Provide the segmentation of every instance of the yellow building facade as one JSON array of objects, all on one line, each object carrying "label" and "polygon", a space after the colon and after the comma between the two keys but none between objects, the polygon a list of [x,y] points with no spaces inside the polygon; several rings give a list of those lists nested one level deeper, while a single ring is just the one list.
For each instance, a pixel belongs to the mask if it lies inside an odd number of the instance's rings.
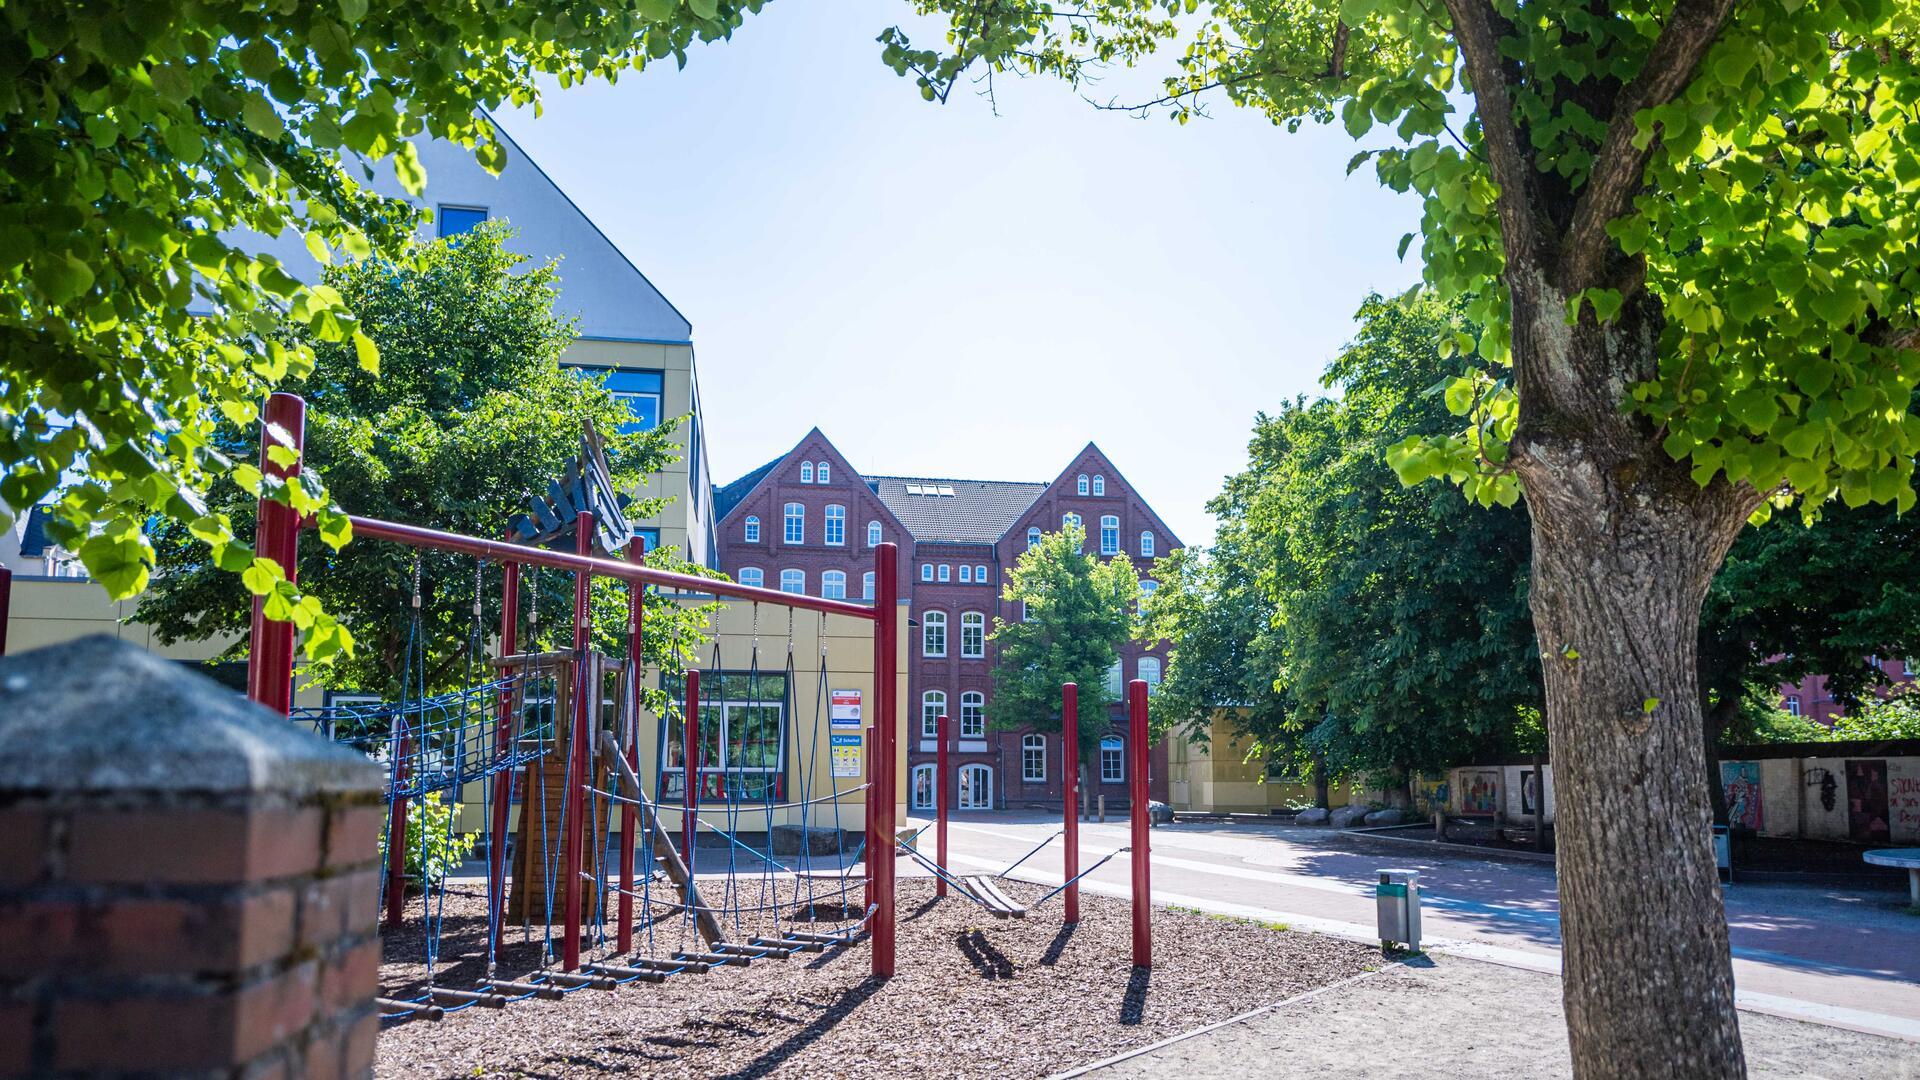
[{"label": "yellow building facade", "polygon": [[[1313,785],[1291,779],[1268,778],[1263,762],[1248,759],[1251,741],[1235,733],[1231,709],[1219,709],[1207,725],[1205,741],[1182,738],[1177,733],[1167,738],[1169,803],[1176,812],[1266,814],[1313,805]],[[1328,790],[1330,807],[1346,805],[1352,795],[1336,785]]]}]

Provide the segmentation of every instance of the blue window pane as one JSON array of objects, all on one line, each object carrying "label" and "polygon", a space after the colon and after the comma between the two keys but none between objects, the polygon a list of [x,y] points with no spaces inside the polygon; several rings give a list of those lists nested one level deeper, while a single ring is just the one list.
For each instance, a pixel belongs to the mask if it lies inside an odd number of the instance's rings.
[{"label": "blue window pane", "polygon": [[631,422],[620,425],[623,433],[651,430],[659,425],[661,418],[664,384],[664,373],[656,370],[594,368],[578,368],[584,378],[601,380],[611,393],[626,405],[633,418]]},{"label": "blue window pane", "polygon": [[442,205],[437,210],[438,235],[443,238],[456,235],[470,231],[488,219],[488,211],[484,208],[448,206]]},{"label": "blue window pane", "polygon": [[648,392],[659,395],[664,389],[664,375],[661,371],[613,369],[605,371],[605,384],[609,390],[617,392]]},{"label": "blue window pane", "polygon": [[642,541],[642,552],[650,552],[658,547],[660,538],[659,529],[636,529],[633,534]]},{"label": "blue window pane", "polygon": [[660,399],[659,394],[616,393],[614,396],[624,402],[633,416],[633,421],[621,425],[621,432],[626,433],[651,430],[659,425]]}]

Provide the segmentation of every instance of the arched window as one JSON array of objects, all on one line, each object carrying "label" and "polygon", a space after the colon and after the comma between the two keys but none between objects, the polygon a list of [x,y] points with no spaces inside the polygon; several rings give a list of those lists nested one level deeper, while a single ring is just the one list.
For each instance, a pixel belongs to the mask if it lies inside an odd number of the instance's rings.
[{"label": "arched window", "polygon": [[872,547],[878,546],[882,541],[882,530],[880,522],[871,519],[866,526],[867,546]]},{"label": "arched window", "polygon": [[762,569],[755,567],[746,567],[739,571],[738,580],[740,584],[755,587],[764,587],[764,575]]},{"label": "arched window", "polygon": [[831,546],[844,546],[846,538],[846,507],[836,504],[829,504],[824,511],[824,542]]},{"label": "arched window", "polygon": [[992,809],[992,769],[987,765],[971,764],[960,767],[958,778],[958,806],[962,809]]},{"label": "arched window", "polygon": [[958,571],[960,583],[971,583],[972,578],[971,567],[969,564],[961,564]]},{"label": "arched window", "polygon": [[801,503],[791,502],[784,505],[784,543],[795,545],[804,543],[805,506]]},{"label": "arched window", "polygon": [[923,693],[922,716],[922,738],[935,740],[938,736],[937,718],[947,712],[947,699],[944,691],[936,690],[928,690]]},{"label": "arched window", "polygon": [[929,657],[946,657],[947,617],[943,611],[929,611],[922,617],[923,655]]},{"label": "arched window", "polygon": [[1100,553],[1109,556],[1120,554],[1119,528],[1119,520],[1117,516],[1111,515],[1103,515],[1100,520]]},{"label": "arched window", "polygon": [[1154,557],[1156,553],[1155,535],[1151,530],[1141,532],[1139,548],[1140,555],[1144,557]]},{"label": "arched window", "polygon": [[1103,737],[1100,746],[1100,760],[1101,782],[1106,783],[1120,783],[1125,781],[1124,752],[1124,744],[1121,738],[1114,736]]},{"label": "arched window", "polygon": [[1092,480],[1092,494],[1096,496],[1101,496],[1105,495],[1106,483],[1103,475],[1096,474]]},{"label": "arched window", "polygon": [[817,464],[816,471],[816,481],[821,484],[826,484],[830,483],[830,463],[823,461]]},{"label": "arched window", "polygon": [[1046,779],[1046,741],[1044,736],[1039,734],[1028,734],[1022,738],[1022,778],[1027,783],[1044,783]]},{"label": "arched window", "polygon": [[920,580],[923,582],[929,582],[933,581],[933,564],[921,564]]},{"label": "arched window", "polygon": [[798,569],[786,569],[781,571],[780,588],[782,592],[801,594],[805,594],[805,571]]},{"label": "arched window", "polygon": [[1162,665],[1160,659],[1150,656],[1146,656],[1139,659],[1137,669],[1139,678],[1147,684],[1149,694],[1153,693],[1158,687],[1162,680]]},{"label": "arched window", "polygon": [[912,775],[912,805],[915,810],[935,810],[935,766],[931,764],[913,766]]},{"label": "arched window", "polygon": [[1063,529],[1074,528],[1080,527],[1082,523],[1081,517],[1075,513],[1070,512],[1063,514],[1062,525]]},{"label": "arched window", "polygon": [[812,484],[814,476],[812,463],[802,461],[800,468],[800,482],[804,484]]},{"label": "arched window", "polygon": [[961,631],[960,654],[962,658],[979,659],[984,657],[986,618],[983,612],[969,611],[961,614]]},{"label": "arched window", "polygon": [[1123,682],[1124,678],[1121,661],[1116,659],[1106,671],[1106,691],[1110,700],[1118,701],[1123,698],[1124,690]]},{"label": "arched window", "polygon": [[1027,532],[1027,547],[1031,548],[1038,545],[1042,536],[1042,530],[1037,527],[1030,527]]},{"label": "arched window", "polygon": [[820,595],[824,598],[833,599],[846,599],[846,575],[843,571],[835,570],[830,570],[822,573],[822,590]]},{"label": "arched window", "polygon": [[1089,478],[1086,474],[1080,474],[1077,478],[1077,494],[1084,496],[1089,494],[1090,487]]},{"label": "arched window", "polygon": [[985,739],[984,694],[976,691],[968,691],[961,694],[960,703],[959,736],[963,739]]},{"label": "arched window", "polygon": [[986,565],[975,565],[975,582],[983,584],[989,582]]},{"label": "arched window", "polygon": [[1141,603],[1142,607],[1150,603],[1159,586],[1159,582],[1149,579],[1141,579],[1140,586]]},{"label": "arched window", "polygon": [[1796,716],[1802,715],[1802,706],[1800,697],[1796,695],[1790,695],[1785,698],[1785,711],[1791,715]]},{"label": "arched window", "polygon": [[862,599],[870,601],[874,599],[875,593],[875,572],[868,571],[863,574],[862,585]]},{"label": "arched window", "polygon": [[749,543],[756,543],[760,541],[760,518],[750,515],[745,519],[743,529],[743,541]]},{"label": "arched window", "polygon": [[938,569],[938,581],[943,583],[951,581],[951,564],[939,564]]}]

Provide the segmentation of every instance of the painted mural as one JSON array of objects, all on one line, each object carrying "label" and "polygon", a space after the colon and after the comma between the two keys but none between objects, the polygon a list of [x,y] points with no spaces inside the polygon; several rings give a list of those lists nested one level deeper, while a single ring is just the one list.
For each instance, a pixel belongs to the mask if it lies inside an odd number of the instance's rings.
[{"label": "painted mural", "polygon": [[1490,770],[1478,771],[1467,771],[1459,773],[1459,812],[1463,814],[1494,814],[1498,812],[1500,791],[1499,772]]},{"label": "painted mural", "polygon": [[1849,839],[1862,842],[1886,842],[1891,840],[1887,762],[1883,759],[1850,760],[1845,761]]},{"label": "painted mural", "polygon": [[1728,811],[1728,823],[1735,828],[1744,828],[1757,833],[1764,828],[1764,810],[1762,794],[1761,764],[1756,761],[1724,761],[1720,763],[1722,784]]},{"label": "painted mural", "polygon": [[1894,839],[1909,840],[1920,839],[1920,774],[1916,776],[1910,764],[1906,769],[1891,775],[1889,781],[1890,830]]},{"label": "painted mural", "polygon": [[1446,777],[1434,778],[1423,778],[1417,778],[1413,786],[1414,798],[1417,811],[1424,816],[1430,815],[1437,809],[1444,809],[1450,805],[1450,786]]}]

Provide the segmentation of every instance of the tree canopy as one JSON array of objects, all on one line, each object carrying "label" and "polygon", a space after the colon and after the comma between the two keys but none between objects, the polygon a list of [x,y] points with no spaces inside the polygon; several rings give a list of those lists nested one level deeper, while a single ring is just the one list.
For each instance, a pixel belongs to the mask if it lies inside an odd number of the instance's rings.
[{"label": "tree canopy", "polygon": [[[690,44],[724,38],[763,0],[637,0],[568,6],[475,4],[433,0],[393,7],[358,1],[264,5],[213,0],[115,0],[87,4],[26,0],[0,10],[0,293],[0,523],[62,490],[49,531],[116,598],[144,589],[154,554],[145,526],[155,516],[183,527],[224,566],[253,569],[252,586],[281,594],[277,609],[296,610],[300,596],[210,513],[209,501],[241,464],[218,446],[217,423],[252,426],[269,391],[296,383],[313,371],[315,343],[341,343],[371,372],[379,352],[355,308],[331,285],[304,285],[273,259],[254,254],[248,235],[302,234],[316,259],[400,257],[420,214],[406,202],[380,197],[364,184],[376,168],[393,168],[408,191],[418,194],[426,180],[411,139],[429,135],[470,146],[490,169],[504,164],[504,150],[485,111],[507,104],[537,107],[544,83],[608,79],[666,57],[684,63]],[[289,491],[269,480],[269,494],[315,516],[328,543],[344,543],[349,532],[317,482]],[[339,635],[308,633],[309,652],[339,648]]]},{"label": "tree canopy", "polygon": [[[590,421],[604,437],[616,484],[627,489],[672,460],[671,422],[648,432],[621,433],[631,414],[603,386],[558,362],[574,337],[573,321],[555,314],[556,265],[531,266],[504,245],[511,231],[498,220],[458,236],[420,245],[397,263],[376,257],[327,269],[324,282],[349,304],[382,352],[380,374],[364,371],[348,343],[304,339],[316,362],[302,386],[311,404],[304,467],[359,513],[481,536],[498,536],[530,492],[542,491],[578,453],[583,426]],[[499,569],[490,566],[477,579],[474,559],[441,551],[422,553],[420,647],[426,663],[409,662],[414,551],[394,544],[351,545],[339,550],[303,543],[298,574],[303,591],[367,646],[310,672],[332,687],[397,694],[404,674],[433,691],[485,678],[469,670],[477,585],[481,642],[500,625]],[[221,569],[183,523],[162,522],[154,532],[160,567],[136,612],[165,641],[233,635],[228,656],[244,656],[250,606],[243,578]],[[665,597],[647,601],[649,660],[671,668],[699,638],[698,617]],[[526,573],[522,593],[538,592],[542,620],[533,633],[569,626],[573,589],[567,575]],[[595,597],[599,645],[617,656],[626,650],[623,589],[609,580]],[[251,535],[256,500],[238,486],[225,485],[215,490],[208,514],[234,533]],[[237,461],[250,457],[259,437],[253,428],[222,423],[210,444]],[[688,572],[675,551],[659,550],[648,556],[654,565]],[[638,500],[626,509],[632,518],[654,515],[663,500]]]},{"label": "tree canopy", "polygon": [[1025,727],[1054,732],[1061,731],[1061,686],[1069,681],[1078,684],[1079,753],[1084,761],[1108,726],[1108,708],[1116,700],[1107,692],[1108,672],[1119,660],[1118,648],[1132,636],[1140,597],[1139,574],[1125,555],[1104,560],[1086,551],[1084,527],[1073,523],[1058,532],[1046,534],[1017,558],[1002,595],[1023,614],[1013,621],[995,617],[991,635],[998,648],[993,674],[995,690],[987,721],[1000,730]]}]

